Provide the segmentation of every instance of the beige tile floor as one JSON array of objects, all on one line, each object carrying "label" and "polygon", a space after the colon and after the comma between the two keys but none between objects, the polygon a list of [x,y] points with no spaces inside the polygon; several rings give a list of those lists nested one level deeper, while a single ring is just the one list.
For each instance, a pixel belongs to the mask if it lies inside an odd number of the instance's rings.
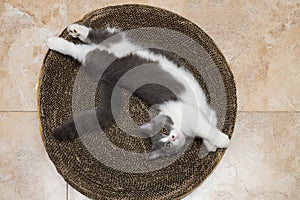
[{"label": "beige tile floor", "polygon": [[18,0],[0,0],[0,7],[0,108],[0,200],[33,199],[70,200],[87,199],[66,184],[56,171],[44,150],[39,134],[35,88],[42,60],[47,50],[45,43],[49,36],[58,34],[69,24],[79,19],[86,13],[105,6],[128,3],[142,3],[162,7],[178,13],[194,22],[211,36],[224,54],[230,65],[236,80],[238,96],[238,111],[237,123],[232,141],[223,159],[214,172],[196,191],[186,198],[188,200],[209,199],[275,199],[300,199],[300,44],[300,2],[296,0],[266,0],[262,1],[252,0],[133,0],[129,1],[117,0],[100,0],[96,1],[76,0],[48,0],[44,1]]}]

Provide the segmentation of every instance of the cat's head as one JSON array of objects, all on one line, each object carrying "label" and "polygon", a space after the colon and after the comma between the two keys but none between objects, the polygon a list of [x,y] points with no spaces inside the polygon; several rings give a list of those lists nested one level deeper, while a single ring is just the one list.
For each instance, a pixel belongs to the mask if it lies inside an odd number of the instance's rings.
[{"label": "cat's head", "polygon": [[148,134],[151,138],[152,144],[152,149],[148,157],[149,160],[155,159],[161,157],[171,156],[177,154],[184,145],[185,143],[185,137],[181,130],[175,126],[172,120],[169,116],[165,115],[159,115],[151,119],[151,121],[140,126],[140,128],[143,132]]}]

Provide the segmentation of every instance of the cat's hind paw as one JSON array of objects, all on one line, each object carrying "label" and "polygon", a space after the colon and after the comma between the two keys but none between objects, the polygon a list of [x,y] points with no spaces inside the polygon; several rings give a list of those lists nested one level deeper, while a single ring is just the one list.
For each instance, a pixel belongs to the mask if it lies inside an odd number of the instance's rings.
[{"label": "cat's hind paw", "polygon": [[88,28],[84,26],[77,24],[73,24],[69,26],[68,26],[67,30],[69,34],[70,35],[74,38],[78,38],[82,41],[84,42],[87,41],[88,36],[89,34],[90,28]]},{"label": "cat's hind paw", "polygon": [[211,144],[206,140],[204,138],[203,142],[205,146],[207,151],[210,152],[215,152],[217,149],[217,147]]},{"label": "cat's hind paw", "polygon": [[228,135],[227,135],[223,133],[221,134],[220,134],[216,142],[216,146],[219,148],[227,148],[229,145],[230,141]]}]

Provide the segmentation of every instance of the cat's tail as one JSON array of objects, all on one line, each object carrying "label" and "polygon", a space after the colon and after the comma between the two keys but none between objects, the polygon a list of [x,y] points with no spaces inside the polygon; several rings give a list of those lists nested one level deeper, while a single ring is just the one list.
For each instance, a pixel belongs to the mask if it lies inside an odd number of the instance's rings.
[{"label": "cat's tail", "polygon": [[59,141],[70,141],[75,139],[84,134],[97,132],[106,130],[107,129],[113,125],[114,121],[113,117],[111,113],[106,113],[97,109],[95,110],[85,111],[77,115],[71,116],[73,117],[60,126],[55,129],[53,133],[54,137]]},{"label": "cat's tail", "polygon": [[53,133],[54,137],[59,141],[68,141],[73,140],[77,138],[78,138],[78,134],[76,129],[75,124],[73,119],[70,119],[62,125],[56,128]]}]

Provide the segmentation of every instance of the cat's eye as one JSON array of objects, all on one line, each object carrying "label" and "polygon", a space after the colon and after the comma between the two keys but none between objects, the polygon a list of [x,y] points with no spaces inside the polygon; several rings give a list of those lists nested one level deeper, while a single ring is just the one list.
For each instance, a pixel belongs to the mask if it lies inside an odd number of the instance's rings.
[{"label": "cat's eye", "polygon": [[163,135],[167,135],[167,130],[164,126],[161,130],[161,132]]},{"label": "cat's eye", "polygon": [[169,150],[171,146],[170,142],[168,142],[165,144],[165,148],[168,150]]}]

